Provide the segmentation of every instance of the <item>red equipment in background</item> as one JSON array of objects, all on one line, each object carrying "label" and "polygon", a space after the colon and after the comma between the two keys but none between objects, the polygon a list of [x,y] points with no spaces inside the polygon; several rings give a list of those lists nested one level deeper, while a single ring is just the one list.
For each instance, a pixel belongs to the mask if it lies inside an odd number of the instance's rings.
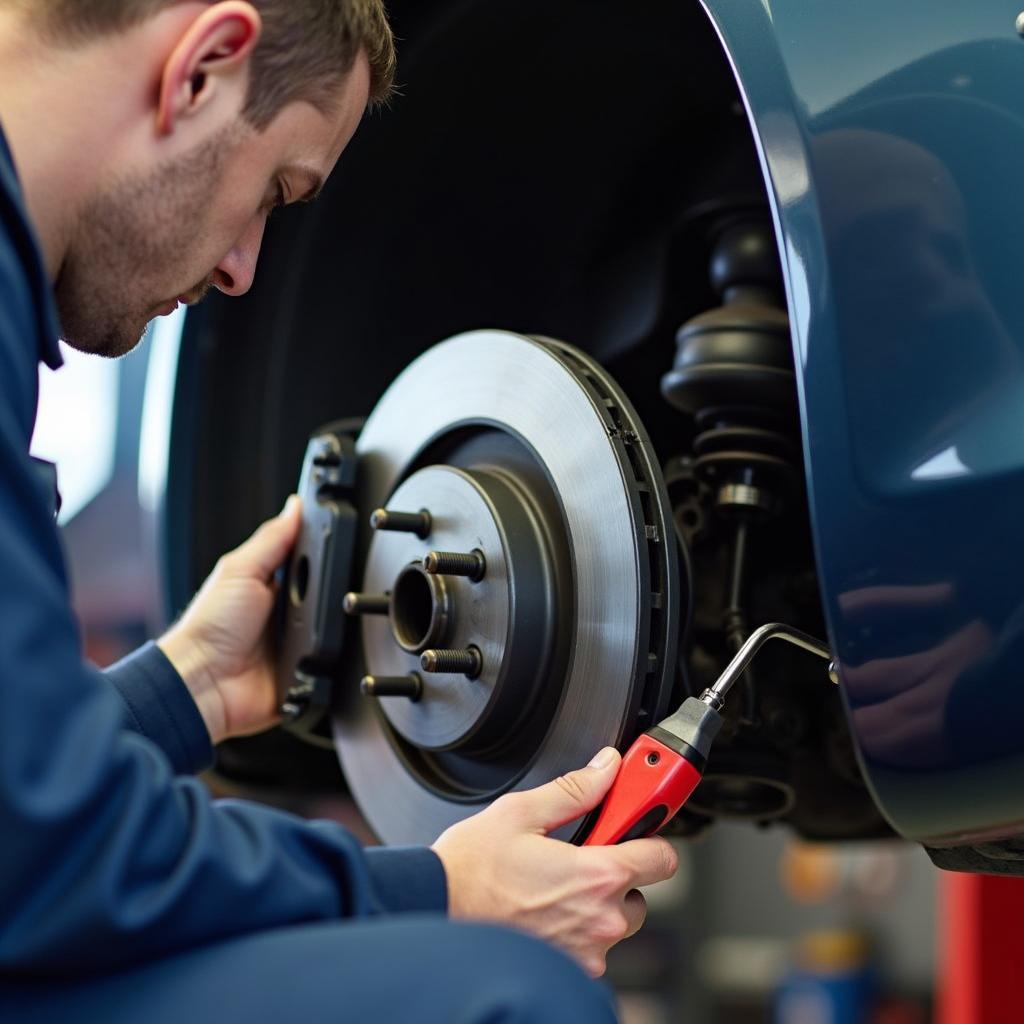
[{"label": "red equipment in background", "polygon": [[940,880],[940,909],[941,919],[936,1024],[1016,1024],[1024,1018],[1021,1002],[1024,997],[1024,879],[994,876],[947,873]]}]

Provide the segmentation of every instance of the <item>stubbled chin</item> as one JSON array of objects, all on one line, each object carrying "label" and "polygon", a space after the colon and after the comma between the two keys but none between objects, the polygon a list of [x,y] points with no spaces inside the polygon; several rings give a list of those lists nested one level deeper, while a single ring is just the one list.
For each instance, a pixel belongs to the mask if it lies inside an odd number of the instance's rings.
[{"label": "stubbled chin", "polygon": [[137,322],[131,325],[126,322],[110,326],[92,325],[87,329],[73,323],[62,332],[62,340],[73,349],[88,354],[110,359],[121,358],[137,348],[145,336],[149,321],[145,321],[140,327]]}]

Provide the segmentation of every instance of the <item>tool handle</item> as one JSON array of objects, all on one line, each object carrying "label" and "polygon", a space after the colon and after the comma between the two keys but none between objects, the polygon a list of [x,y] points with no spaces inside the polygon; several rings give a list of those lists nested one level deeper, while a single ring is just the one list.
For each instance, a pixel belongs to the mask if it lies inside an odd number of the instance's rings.
[{"label": "tool handle", "polygon": [[680,754],[648,734],[643,734],[635,741],[626,754],[594,828],[583,845],[611,845],[654,834],[674,816],[701,780],[701,772]]}]

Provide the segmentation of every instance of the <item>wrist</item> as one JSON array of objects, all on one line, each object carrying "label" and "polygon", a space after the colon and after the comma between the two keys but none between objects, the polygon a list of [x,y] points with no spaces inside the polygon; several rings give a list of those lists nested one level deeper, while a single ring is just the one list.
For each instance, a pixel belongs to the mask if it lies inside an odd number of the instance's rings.
[{"label": "wrist", "polygon": [[[443,835],[432,845],[431,849],[440,861],[445,875],[447,894],[447,913],[450,918],[461,920],[486,919],[487,915],[481,912],[481,908],[475,907],[465,884],[467,873],[461,869],[461,858],[459,854],[459,843],[447,841]],[[479,875],[482,865],[477,858],[475,871],[470,876]]]},{"label": "wrist", "polygon": [[156,642],[158,646],[181,677],[194,701],[207,728],[212,743],[216,745],[226,738],[226,713],[223,699],[213,675],[209,670],[208,661],[201,646],[180,629],[174,629]]}]

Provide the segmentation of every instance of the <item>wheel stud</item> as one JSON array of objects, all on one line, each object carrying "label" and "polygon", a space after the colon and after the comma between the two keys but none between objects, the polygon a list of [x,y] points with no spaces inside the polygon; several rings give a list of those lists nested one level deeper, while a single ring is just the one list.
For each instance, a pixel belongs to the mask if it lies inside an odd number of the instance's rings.
[{"label": "wheel stud", "polygon": [[385,509],[378,509],[372,513],[370,520],[372,528],[379,531],[413,533],[423,539],[428,537],[432,528],[432,519],[430,513],[425,510],[415,513],[398,512]]},{"label": "wheel stud", "polygon": [[482,656],[478,648],[472,646],[466,649],[458,650],[430,649],[424,652],[421,657],[421,667],[426,672],[434,674],[461,674],[471,679],[476,679],[482,672]]},{"label": "wheel stud", "polygon": [[364,615],[388,615],[390,600],[388,595],[372,595],[356,593],[347,593],[343,600],[343,608],[346,614],[353,616]]},{"label": "wheel stud", "polygon": [[412,673],[406,676],[390,677],[367,676],[362,679],[360,689],[363,695],[373,697],[404,697],[414,702],[419,701],[422,695],[423,687],[422,680],[418,674]]},{"label": "wheel stud", "polygon": [[434,575],[466,577],[475,582],[479,582],[484,577],[486,570],[486,562],[483,554],[478,549],[468,554],[434,551],[427,554],[424,559],[423,564],[425,571],[429,574]]}]

